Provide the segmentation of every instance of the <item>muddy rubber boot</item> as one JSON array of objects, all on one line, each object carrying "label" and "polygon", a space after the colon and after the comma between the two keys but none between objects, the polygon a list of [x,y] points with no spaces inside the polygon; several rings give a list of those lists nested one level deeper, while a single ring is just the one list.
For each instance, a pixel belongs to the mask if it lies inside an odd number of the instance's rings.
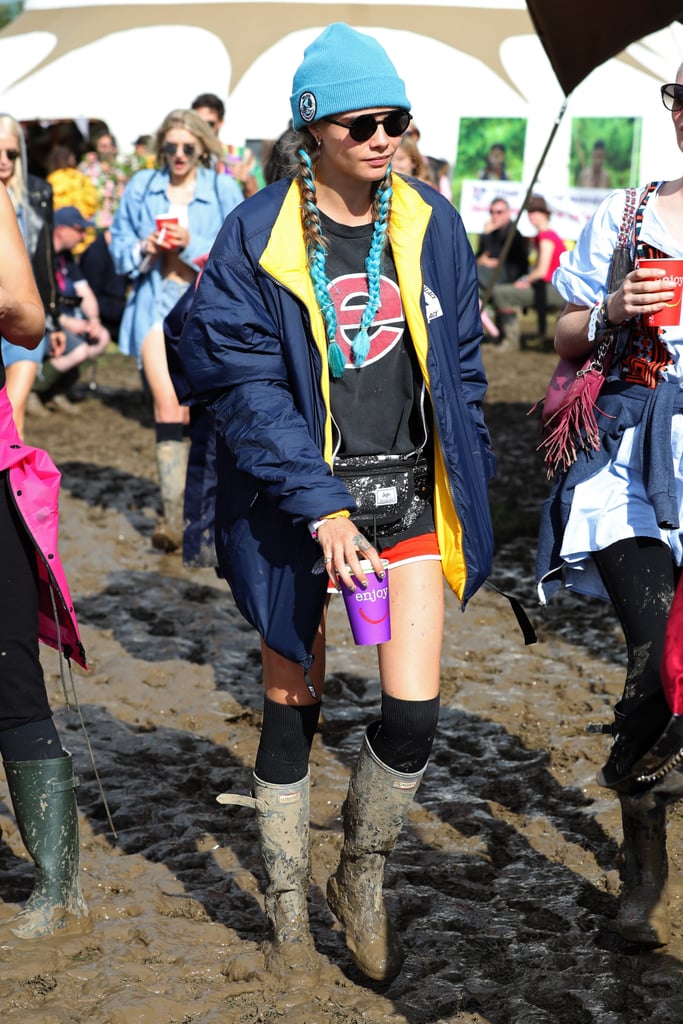
[{"label": "muddy rubber boot", "polygon": [[517,312],[505,311],[503,312],[499,311],[496,318],[497,325],[503,338],[498,348],[502,351],[520,351],[521,347],[521,334],[519,318]]},{"label": "muddy rubber boot", "polygon": [[399,975],[404,959],[401,943],[387,912],[382,891],[385,863],[395,844],[424,773],[402,774],[387,767],[374,754],[366,737],[349,784],[348,794],[342,810],[344,839],[339,866],[327,884],[327,896],[329,907],[344,926],[346,943],[357,967],[368,977],[377,981],[389,981]]},{"label": "muddy rubber boot", "polygon": [[70,923],[88,917],[88,912],[81,890],[79,876],[79,832],[75,791],[78,781],[73,774],[71,754],[66,753],[62,758],[27,761],[5,761],[4,766],[13,807],[22,839],[36,866],[34,888],[25,907],[9,924],[10,929],[17,937],[29,939],[49,935]]},{"label": "muddy rubber boot", "polygon": [[627,942],[654,948],[669,943],[671,933],[668,910],[667,887],[668,866],[666,846],[666,808],[649,805],[650,810],[644,806],[643,800],[621,794],[620,798],[624,837],[621,852],[620,872],[622,880],[622,889],[616,921],[616,932]]},{"label": "muddy rubber boot", "polygon": [[310,870],[309,777],[289,785],[267,784],[254,775],[253,782],[260,850],[267,881],[265,896],[265,910],[272,929],[272,947],[265,957],[270,969],[318,969],[317,955],[310,935],[306,897]]},{"label": "muddy rubber boot", "polygon": [[176,551],[182,544],[184,517],[184,500],[189,449],[189,443],[185,440],[167,440],[156,443],[157,461],[163,517],[153,531],[151,541],[154,548],[168,552]]}]

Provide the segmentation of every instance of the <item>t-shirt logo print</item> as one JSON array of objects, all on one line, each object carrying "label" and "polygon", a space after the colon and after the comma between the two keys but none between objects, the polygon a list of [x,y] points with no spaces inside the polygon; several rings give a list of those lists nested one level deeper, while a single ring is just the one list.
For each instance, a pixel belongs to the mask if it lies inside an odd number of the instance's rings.
[{"label": "t-shirt logo print", "polygon": [[[335,304],[337,317],[337,340],[345,357],[347,367],[355,366],[351,350],[351,344],[360,326],[362,315],[368,301],[367,276],[363,273],[339,276],[330,283],[329,290]],[[363,367],[382,358],[398,344],[404,334],[405,322],[400,293],[397,283],[382,275],[380,281],[380,305],[369,330],[370,350]]]}]

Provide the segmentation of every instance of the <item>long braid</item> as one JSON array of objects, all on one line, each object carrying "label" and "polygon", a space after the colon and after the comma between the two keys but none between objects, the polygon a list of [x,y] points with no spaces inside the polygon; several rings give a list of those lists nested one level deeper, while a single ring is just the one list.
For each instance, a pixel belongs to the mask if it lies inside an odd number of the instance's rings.
[{"label": "long braid", "polygon": [[[343,352],[337,341],[338,324],[334,302],[330,295],[329,281],[326,270],[327,245],[322,230],[317,202],[316,189],[312,160],[306,149],[302,147],[298,150],[299,162],[299,179],[302,202],[301,210],[305,244],[309,270],[317,301],[324,321],[328,346],[328,362],[331,374],[336,379],[342,376],[346,362]],[[365,267],[368,280],[368,302],[362,315],[359,329],[351,345],[355,366],[360,367],[368,355],[370,346],[369,329],[381,304],[381,292],[380,287],[382,258],[385,246],[391,209],[392,188],[390,170],[377,187],[373,201],[374,230],[369,252],[365,262]]]},{"label": "long braid", "polygon": [[328,363],[333,377],[337,378],[342,375],[345,365],[345,357],[336,339],[337,333],[337,321],[336,310],[329,288],[329,281],[326,271],[326,245],[322,230],[316,199],[316,189],[311,158],[305,149],[301,148],[299,152],[299,162],[302,203],[302,217],[309,270],[318,304],[324,321],[328,345]]},{"label": "long braid", "polygon": [[391,211],[391,200],[393,191],[389,172],[379,184],[373,201],[374,227],[370,249],[365,264],[368,283],[368,301],[362,316],[359,330],[353,340],[352,347],[354,362],[357,367],[362,365],[370,350],[369,329],[381,305],[381,276],[382,262]]}]

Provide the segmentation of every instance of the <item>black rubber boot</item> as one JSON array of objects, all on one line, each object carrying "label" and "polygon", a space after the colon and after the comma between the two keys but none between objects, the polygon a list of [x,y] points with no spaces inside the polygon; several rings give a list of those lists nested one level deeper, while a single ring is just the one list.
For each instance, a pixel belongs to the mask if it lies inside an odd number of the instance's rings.
[{"label": "black rubber boot", "polygon": [[668,866],[666,843],[666,808],[654,805],[652,800],[620,794],[624,838],[621,853],[620,873],[622,880],[622,889],[616,923],[616,930],[623,939],[631,943],[652,948],[663,946],[669,942],[671,933],[668,910],[667,886]]},{"label": "black rubber boot", "polygon": [[11,931],[20,938],[35,938],[51,934],[72,922],[87,917],[88,912],[81,890],[79,876],[79,833],[75,789],[78,783],[73,774],[71,754],[66,753],[62,758],[26,761],[5,761],[4,766],[13,807],[23,841],[36,866],[34,888],[25,907],[9,924]]},{"label": "black rubber boot", "polygon": [[327,897],[329,906],[345,928],[346,944],[358,968],[370,979],[389,982],[399,974],[404,961],[401,943],[387,912],[382,891],[386,859],[392,852],[424,773],[402,774],[387,767],[373,753],[366,736],[350,782],[342,813],[344,825],[344,842],[337,872],[328,880]]}]

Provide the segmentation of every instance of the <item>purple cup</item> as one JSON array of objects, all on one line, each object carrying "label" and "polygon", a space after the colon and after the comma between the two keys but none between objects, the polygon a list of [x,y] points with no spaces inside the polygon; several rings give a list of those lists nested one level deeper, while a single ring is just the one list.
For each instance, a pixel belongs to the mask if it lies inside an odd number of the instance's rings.
[{"label": "purple cup", "polygon": [[380,580],[377,576],[369,561],[363,560],[361,566],[367,578],[367,588],[363,589],[358,583],[352,593],[340,579],[340,585],[350,623],[354,641],[358,645],[373,645],[391,640],[388,561],[384,559],[385,571],[384,579]]}]

